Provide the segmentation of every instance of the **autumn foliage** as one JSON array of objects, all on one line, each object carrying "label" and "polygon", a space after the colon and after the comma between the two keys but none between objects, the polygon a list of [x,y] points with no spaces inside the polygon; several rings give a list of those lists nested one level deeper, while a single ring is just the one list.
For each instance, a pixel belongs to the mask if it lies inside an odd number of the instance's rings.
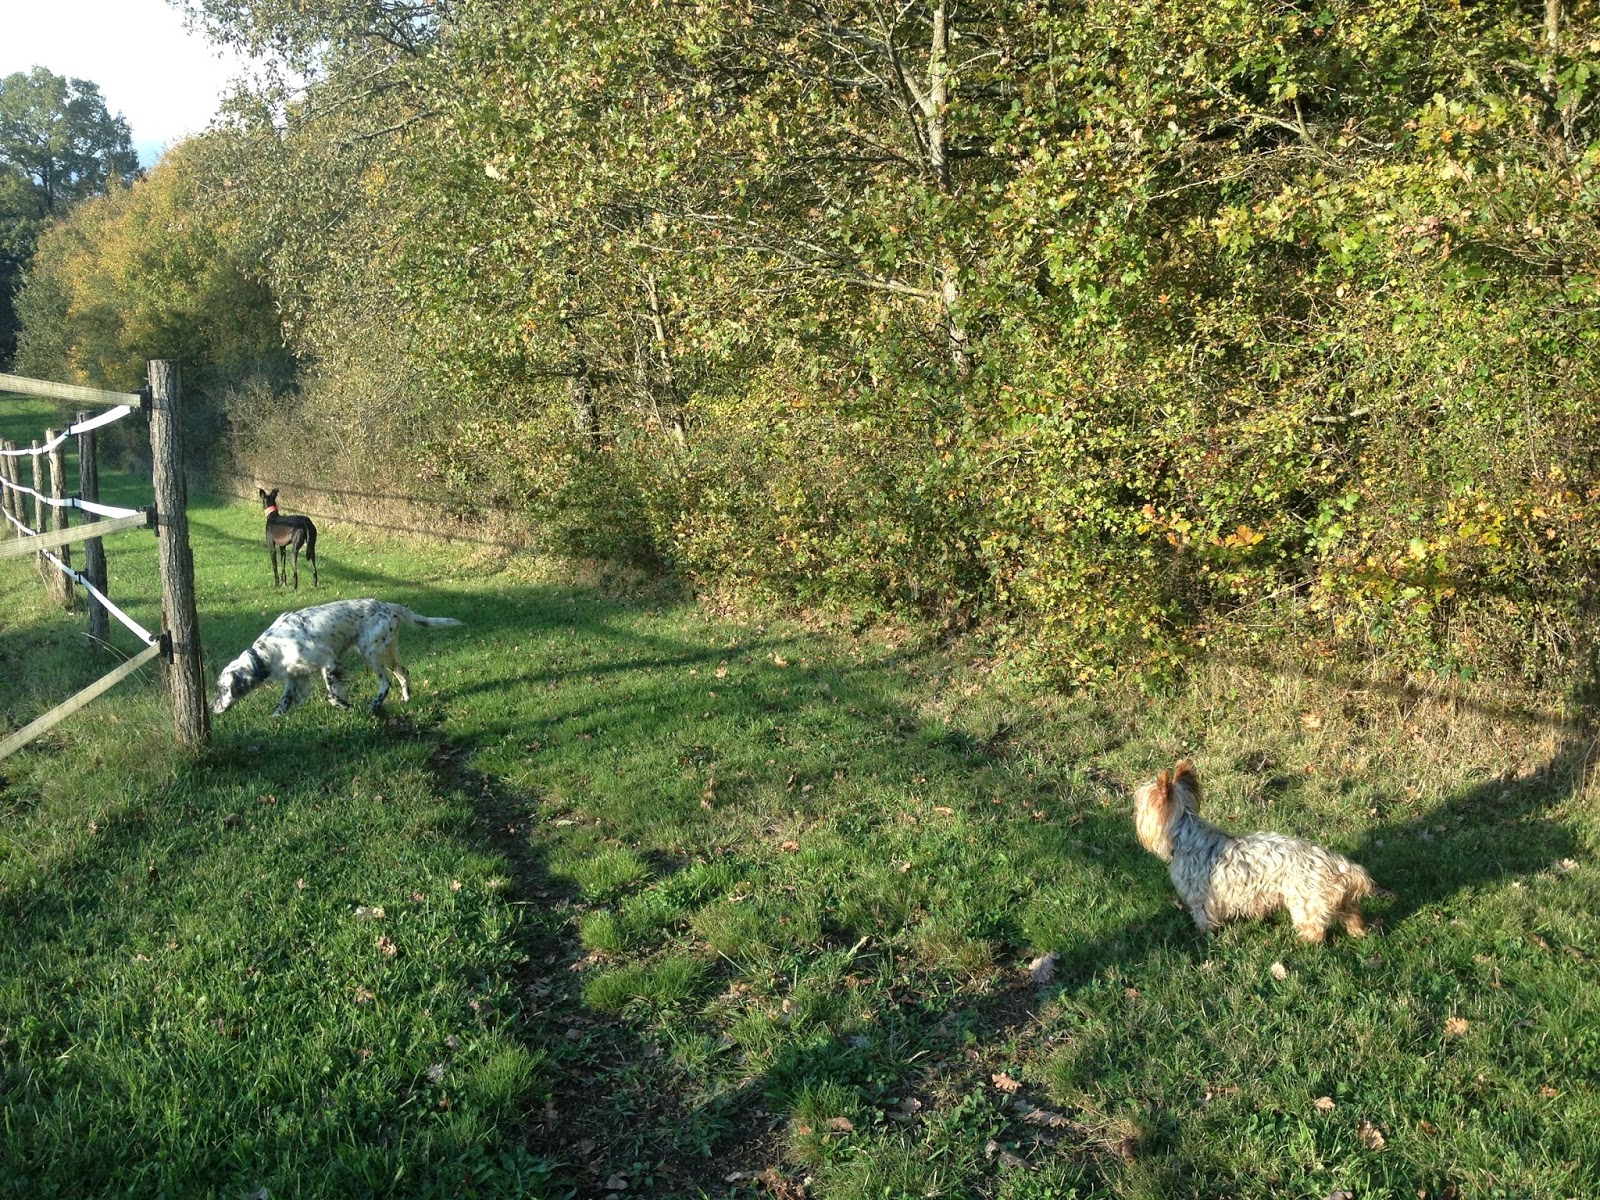
[{"label": "autumn foliage", "polygon": [[[111,379],[190,319],[216,346],[213,296],[259,313],[267,284],[302,370],[285,408],[304,415],[307,467],[332,481],[385,478],[469,513],[509,513],[571,555],[629,558],[751,597],[915,616],[986,633],[1014,663],[1049,680],[1087,682],[1127,669],[1165,670],[1215,640],[1292,639],[1447,672],[1561,673],[1586,669],[1597,541],[1595,362],[1600,144],[1595,135],[1596,4],[1457,0],[999,3],[979,7],[749,0],[679,10],[651,2],[375,4],[326,18],[267,1],[204,5],[222,36],[322,50],[326,70],[306,97],[250,113],[134,188],[46,238],[33,287],[101,278],[72,303],[64,361]],[[195,256],[156,263],[191,307],[153,302],[144,266],[116,267],[162,211],[158,233]],[[236,437],[244,464],[263,446]]]}]

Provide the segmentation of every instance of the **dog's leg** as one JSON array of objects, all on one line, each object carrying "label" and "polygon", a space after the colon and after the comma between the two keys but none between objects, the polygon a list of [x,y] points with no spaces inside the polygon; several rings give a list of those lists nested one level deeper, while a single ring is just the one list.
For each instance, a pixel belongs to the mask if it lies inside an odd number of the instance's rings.
[{"label": "dog's leg", "polygon": [[383,704],[390,690],[390,677],[388,671],[379,664],[373,668],[379,680],[379,688],[376,696],[370,706],[371,711],[376,712]]},{"label": "dog's leg", "polygon": [[337,666],[322,669],[322,675],[330,702],[335,708],[346,709],[350,707],[348,697],[348,686],[342,672]]},{"label": "dog's leg", "polygon": [[1352,902],[1351,906],[1340,910],[1338,915],[1341,920],[1348,935],[1355,937],[1364,937],[1367,932],[1363,917],[1359,909],[1354,906],[1355,902]]},{"label": "dog's leg", "polygon": [[298,674],[292,674],[287,677],[283,694],[278,705],[274,710],[273,715],[279,716],[285,715],[294,708],[303,700],[305,688],[305,677]]},{"label": "dog's leg", "polygon": [[297,538],[292,542],[293,554],[293,586],[294,590],[298,590],[298,561],[300,549],[300,543]]},{"label": "dog's leg", "polygon": [[1309,900],[1290,898],[1286,904],[1295,932],[1303,941],[1313,944],[1321,943],[1325,940],[1327,923],[1330,915],[1326,909]]}]

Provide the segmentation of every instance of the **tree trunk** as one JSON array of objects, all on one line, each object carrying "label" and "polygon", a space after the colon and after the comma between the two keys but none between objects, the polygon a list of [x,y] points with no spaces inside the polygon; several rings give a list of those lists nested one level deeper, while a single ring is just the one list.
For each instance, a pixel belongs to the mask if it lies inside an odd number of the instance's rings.
[{"label": "tree trunk", "polygon": [[[924,109],[928,167],[940,192],[949,194],[951,183],[949,162],[946,144],[949,94],[949,37],[947,0],[937,0],[933,13],[928,85]],[[971,371],[968,336],[958,315],[961,295],[956,263],[947,257],[941,266],[940,290],[949,356],[959,377],[965,378]]]},{"label": "tree trunk", "polygon": [[666,412],[662,413],[657,403],[657,415],[679,451],[686,449],[686,433],[664,316],[660,303],[656,279],[653,271],[645,274],[645,289],[660,377],[659,386],[650,388],[653,403],[658,392],[666,396],[668,403]]}]

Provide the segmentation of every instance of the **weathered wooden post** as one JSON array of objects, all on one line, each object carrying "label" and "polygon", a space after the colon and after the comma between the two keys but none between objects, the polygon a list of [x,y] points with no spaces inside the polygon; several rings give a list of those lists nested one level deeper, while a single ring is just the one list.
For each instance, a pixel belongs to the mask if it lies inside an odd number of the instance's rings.
[{"label": "weathered wooden post", "polygon": [[[78,434],[79,464],[79,495],[85,502],[98,502],[100,498],[98,476],[96,433],[91,429]],[[84,574],[90,583],[103,594],[108,595],[107,570],[102,538],[87,539],[84,544]],[[106,610],[93,594],[87,596],[88,628],[92,651],[97,656],[101,653],[109,634],[109,619]],[[98,514],[85,511],[85,523],[99,522]],[[89,413],[79,412],[75,423],[79,425],[86,423]]]},{"label": "weathered wooden post", "polygon": [[[5,488],[4,501],[4,511],[19,522],[23,519],[21,496],[14,490],[19,481],[19,473],[17,469],[15,456],[8,454],[0,455],[0,474],[10,486]],[[8,439],[0,442],[0,449],[11,451],[16,449],[15,443]],[[7,520],[7,532],[16,536],[21,536],[20,532]]]},{"label": "weathered wooden post", "polygon": [[147,372],[151,394],[150,427],[153,481],[158,519],[158,556],[163,595],[163,625],[172,642],[168,669],[176,735],[181,746],[199,749],[209,741],[209,715],[206,704],[195,594],[193,561],[188,532],[178,364],[168,361],[151,361]]},{"label": "weathered wooden post", "polygon": [[[49,496],[58,503],[51,507],[49,522],[52,531],[65,531],[69,526],[67,506],[60,503],[66,497],[66,470],[64,440],[48,451]],[[74,597],[72,579],[59,569],[53,569],[48,578],[51,592],[64,607],[71,608]],[[71,545],[61,545],[55,552],[65,566],[71,567]],[[56,441],[57,431],[48,428],[45,432],[46,445]],[[42,524],[39,532],[45,532]]]}]

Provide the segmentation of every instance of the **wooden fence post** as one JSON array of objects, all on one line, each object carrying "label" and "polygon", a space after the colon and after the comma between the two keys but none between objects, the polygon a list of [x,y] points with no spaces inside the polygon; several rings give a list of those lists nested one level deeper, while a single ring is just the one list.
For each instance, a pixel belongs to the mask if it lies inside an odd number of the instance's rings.
[{"label": "wooden fence post", "polygon": [[[49,495],[56,501],[64,500],[66,493],[66,473],[64,441],[48,452]],[[52,569],[48,578],[51,593],[63,607],[70,608],[74,600],[73,580],[59,569]],[[66,530],[69,524],[67,507],[59,504],[50,508],[50,527],[52,531]],[[56,552],[62,563],[71,568],[71,545],[61,545]],[[45,432],[46,443],[55,441],[58,432],[49,428]],[[45,532],[41,524],[40,533]]]},{"label": "wooden fence post", "polygon": [[[98,502],[100,498],[98,479],[96,434],[93,429],[78,434],[79,464],[79,495],[85,501]],[[107,569],[102,538],[87,539],[84,544],[84,576],[103,594],[108,595]],[[106,610],[93,595],[87,596],[88,628],[92,652],[98,657],[106,643],[109,633],[109,619]],[[85,511],[85,523],[99,522],[99,515]],[[74,422],[80,425],[86,422],[89,414],[81,411]]]},{"label": "wooden fence post", "polygon": [[[23,520],[21,497],[13,488],[20,482],[15,457],[8,454],[0,457],[0,473],[12,487],[5,489],[4,510],[18,521]],[[8,439],[0,442],[0,449],[8,451],[16,449],[15,443]],[[22,533],[6,521],[8,534],[20,537]]]},{"label": "wooden fence post", "polygon": [[150,429],[153,480],[158,519],[158,556],[163,595],[163,624],[172,641],[168,671],[176,736],[182,746],[199,749],[209,741],[209,715],[206,704],[194,584],[193,558],[188,533],[178,364],[168,361],[151,361],[147,372],[151,394]]}]

